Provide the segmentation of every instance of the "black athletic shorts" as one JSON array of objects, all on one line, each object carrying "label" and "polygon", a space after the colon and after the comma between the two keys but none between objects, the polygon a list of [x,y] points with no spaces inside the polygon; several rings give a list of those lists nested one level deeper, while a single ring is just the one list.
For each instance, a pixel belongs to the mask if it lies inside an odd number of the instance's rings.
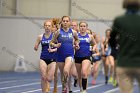
[{"label": "black athletic shorts", "polygon": [[44,61],[46,61],[44,62],[48,65],[53,62],[56,62],[56,59],[40,59]]},{"label": "black athletic shorts", "polygon": [[109,55],[113,56],[116,61],[116,59],[118,54],[118,50],[117,49],[112,47],[111,50],[111,54]]},{"label": "black athletic shorts", "polygon": [[101,60],[101,56],[96,56],[98,57],[92,57],[92,59],[93,63],[97,63],[96,62]]},{"label": "black athletic shorts", "polygon": [[86,57],[74,57],[75,61],[75,63],[77,63],[81,64],[83,60],[87,60],[91,61],[90,58],[90,56]]}]

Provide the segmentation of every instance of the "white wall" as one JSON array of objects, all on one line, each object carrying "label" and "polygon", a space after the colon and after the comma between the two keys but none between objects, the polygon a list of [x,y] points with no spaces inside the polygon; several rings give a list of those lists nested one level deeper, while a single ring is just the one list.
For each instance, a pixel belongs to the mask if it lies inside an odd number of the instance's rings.
[{"label": "white wall", "polygon": [[[90,19],[94,19],[95,18],[94,16],[97,16],[98,18],[102,18],[108,20],[106,19],[111,20],[115,18],[113,17],[117,17],[115,16],[119,15],[125,11],[122,8],[122,1],[124,0],[72,0],[73,4],[72,5],[72,17],[78,19],[76,18],[88,19],[86,18]],[[95,15],[93,16],[91,15]],[[91,14],[88,14],[89,13]]]},{"label": "white wall", "polygon": [[0,15],[6,16],[7,15],[15,15],[15,10],[12,10],[12,11],[8,8],[15,9],[16,9],[16,0],[0,0]]},{"label": "white wall", "polygon": [[[18,55],[23,55],[27,61],[31,62],[37,66],[38,66],[39,56],[39,52],[40,51],[36,52],[33,50],[34,44],[38,34],[42,33],[42,29],[28,20],[27,19],[23,19],[11,18],[13,19],[5,18],[0,18],[0,44],[1,42],[0,46],[2,50],[2,47],[6,47],[6,49]],[[16,61],[16,59],[11,53],[3,51],[1,51],[0,56],[0,71],[7,70],[12,70],[14,69],[14,65]],[[27,65],[28,66],[28,70],[34,70],[31,66]]]},{"label": "white wall", "polygon": [[60,17],[64,15],[68,15],[69,2],[68,1],[70,0],[19,0],[19,7],[20,5],[19,10],[20,11],[25,15],[28,16],[38,16],[53,17]]},{"label": "white wall", "polygon": [[[38,35],[44,32],[44,30],[37,24],[43,25],[43,20],[44,22],[45,18],[31,18],[9,17],[0,17],[0,71],[13,71],[16,60],[16,59],[13,54],[22,55],[24,56],[26,61],[30,62],[34,65],[38,67],[38,65],[40,53],[40,48],[38,52],[36,52],[33,50],[34,44]],[[88,22],[90,28],[94,31],[104,36],[104,31],[109,27],[103,23],[96,21],[86,20],[84,20]],[[33,71],[35,70],[31,65],[27,65],[26,63],[28,70],[29,71]],[[2,47],[3,49],[2,51]]]},{"label": "white wall", "polygon": [[[115,15],[120,15],[120,14],[125,11],[122,8],[122,2],[123,0],[2,0],[6,2],[6,6],[11,7],[13,9],[17,8],[18,12],[19,12],[27,16],[48,17],[60,17],[64,15],[69,15],[73,18],[78,19],[76,18],[87,19],[93,19],[96,18],[92,16],[88,14],[82,11],[90,12],[93,15],[97,16],[97,17],[110,20],[115,19],[113,18],[117,16]],[[3,7],[3,15],[15,15],[15,10],[11,10],[7,8]],[[75,3],[76,5],[72,4]],[[17,1],[17,3],[15,2]],[[79,8],[80,6],[80,10]]]},{"label": "white wall", "polygon": [[[99,19],[112,20],[118,15],[119,15],[124,12],[124,11],[121,6],[122,6],[122,0],[0,0],[5,2],[5,6],[2,6],[2,4],[0,4],[0,52],[0,71],[12,71],[14,68],[14,64],[15,66],[16,59],[14,56],[15,54],[24,56],[26,61],[30,62],[34,65],[38,67],[39,56],[40,54],[40,48],[38,52],[35,52],[33,49],[34,44],[36,39],[39,34],[43,33],[43,29],[41,29],[41,26],[46,18],[55,17],[61,17],[64,15],[70,15],[74,19],[80,19],[77,21],[87,21],[89,25],[90,30],[91,29],[102,36],[104,36],[104,31],[110,26],[112,22],[111,21],[107,22],[99,22]],[[31,65],[27,65],[27,67],[29,71],[33,71],[35,70]],[[5,52],[1,48],[5,49],[6,48]],[[26,17],[28,16],[35,16],[33,17]],[[12,16],[14,17],[7,17],[9,16],[13,15]],[[17,8],[18,12],[15,12]],[[16,13],[20,13],[17,16]]]}]

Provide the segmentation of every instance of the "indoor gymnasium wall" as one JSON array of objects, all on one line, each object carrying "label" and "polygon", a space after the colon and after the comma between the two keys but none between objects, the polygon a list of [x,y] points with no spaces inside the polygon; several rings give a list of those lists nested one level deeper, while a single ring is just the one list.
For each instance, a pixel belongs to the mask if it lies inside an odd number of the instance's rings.
[{"label": "indoor gymnasium wall", "polygon": [[[16,14],[16,10],[15,12],[16,6],[16,0],[0,0],[0,16],[11,16]],[[8,8],[14,9],[12,11]]]},{"label": "indoor gymnasium wall", "polygon": [[96,19],[96,17],[108,20],[113,20],[115,16],[116,17],[118,15],[119,15],[125,11],[122,8],[122,0],[72,0],[73,4],[72,5],[72,14],[71,12],[72,17],[76,18],[87,19],[87,18],[90,19]]},{"label": "indoor gymnasium wall", "polygon": [[[31,65],[26,65],[29,71],[33,71],[35,70],[32,66],[33,63],[33,65],[38,67],[39,56],[40,48],[38,52],[35,52],[34,49],[34,44],[38,35],[41,34],[43,29],[39,26],[33,23],[28,19],[20,18],[13,18],[7,17],[9,18],[0,18],[0,45],[1,49],[0,58],[0,71],[13,71],[14,69],[15,64],[17,59],[17,56],[22,55],[24,56],[26,62],[31,63]],[[40,22],[41,25],[44,23]],[[38,21],[37,23],[39,23]]]},{"label": "indoor gymnasium wall", "polygon": [[[42,26],[45,19],[46,18],[32,18],[28,17],[28,19],[24,17],[0,17],[0,48],[1,52],[0,53],[0,71],[13,71],[16,62],[17,56],[23,55],[25,59],[25,63],[26,62],[30,64],[26,64],[28,71],[35,71],[34,66],[38,68],[38,64],[39,60],[41,45],[37,52],[33,49],[36,39],[38,35],[43,33],[44,31],[44,29],[40,26]],[[89,28],[91,29],[102,36],[104,36],[104,31],[109,27],[103,23],[98,21],[84,20],[89,24]],[[80,19],[79,21],[81,21]]]},{"label": "indoor gymnasium wall", "polygon": [[20,0],[18,4],[20,5],[19,10],[23,12],[22,13],[28,16],[38,16],[55,17],[60,17],[64,15],[69,15],[73,18],[78,19],[95,19],[94,15],[100,18],[111,20],[116,16],[123,12],[124,12],[122,8],[122,0]]},{"label": "indoor gymnasium wall", "polygon": [[[0,50],[1,48],[0,57],[0,71],[13,71],[15,65],[16,59],[15,55],[23,55],[26,61],[31,64],[29,65],[26,64],[28,71],[35,71],[35,70],[32,65],[32,64],[37,67],[38,68],[39,57],[40,53],[40,47],[38,52],[33,51],[34,44],[36,39],[39,34],[43,33],[43,30],[41,26],[43,25],[43,21],[47,18],[57,17],[61,17],[64,15],[71,15],[71,18],[76,19],[79,21],[87,21],[91,30],[94,31],[102,36],[104,36],[105,30],[111,27],[112,21],[115,17],[123,12],[125,12],[121,9],[122,3],[121,5],[122,0],[71,0],[5,0],[7,5],[5,6],[10,6],[10,8],[3,9],[2,13],[0,17]],[[17,8],[18,12],[15,11]],[[8,15],[12,15],[11,17]]]},{"label": "indoor gymnasium wall", "polygon": [[12,11],[4,7],[3,6],[4,11],[3,9],[4,14],[2,15],[19,15],[19,17],[21,13],[27,16],[44,17],[48,17],[46,18],[53,17],[60,17],[64,15],[69,15],[73,18],[78,19],[76,18],[85,19],[96,19],[96,17],[97,17],[109,20],[113,20],[115,16],[120,15],[120,14],[125,11],[122,8],[122,0],[1,0],[6,2],[7,6],[9,6],[14,9],[16,8],[18,11],[19,12],[15,12],[13,9]]},{"label": "indoor gymnasium wall", "polygon": [[29,16],[38,16],[43,17],[41,16],[46,17],[60,17],[64,15],[70,15],[68,14],[69,10],[68,12],[69,8],[69,0],[18,0],[18,7],[19,5],[18,10],[21,11],[24,15]]}]

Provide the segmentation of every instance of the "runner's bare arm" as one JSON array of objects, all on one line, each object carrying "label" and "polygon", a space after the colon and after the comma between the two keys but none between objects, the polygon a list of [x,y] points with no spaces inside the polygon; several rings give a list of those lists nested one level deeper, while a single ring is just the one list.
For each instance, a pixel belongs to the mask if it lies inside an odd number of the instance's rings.
[{"label": "runner's bare arm", "polygon": [[96,42],[93,36],[89,34],[91,42],[92,47],[93,46],[92,50],[95,51],[96,47],[97,47]]},{"label": "runner's bare arm", "polygon": [[52,40],[50,41],[50,45],[51,47],[55,47],[56,46],[55,42],[56,44],[57,40],[59,34],[59,30],[55,32],[54,33]]},{"label": "runner's bare arm", "polygon": [[80,42],[78,38],[77,32],[75,30],[71,30],[73,31],[74,38],[75,42],[74,40],[74,45],[77,45],[75,46],[79,45],[79,41]]},{"label": "runner's bare arm", "polygon": [[40,43],[42,36],[43,35],[39,35],[37,38],[37,39],[34,46],[34,50],[37,51],[38,49],[38,47]]}]

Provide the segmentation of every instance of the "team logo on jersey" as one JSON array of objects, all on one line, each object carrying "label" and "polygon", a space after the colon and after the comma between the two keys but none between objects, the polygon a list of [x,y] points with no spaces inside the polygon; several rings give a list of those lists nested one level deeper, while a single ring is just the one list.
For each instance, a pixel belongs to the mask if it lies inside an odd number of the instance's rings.
[{"label": "team logo on jersey", "polygon": [[79,40],[88,42],[89,43],[90,42],[89,38],[79,38]]},{"label": "team logo on jersey", "polygon": [[50,43],[51,40],[46,40],[41,42],[44,44],[46,44]]},{"label": "team logo on jersey", "polygon": [[90,42],[89,38],[85,38],[86,42],[90,43],[88,42]]},{"label": "team logo on jersey", "polygon": [[72,38],[73,37],[72,33],[67,34],[69,35],[62,35],[62,37],[67,38]]},{"label": "team logo on jersey", "polygon": [[72,38],[73,37],[72,33],[70,33],[68,34],[69,38]]}]

